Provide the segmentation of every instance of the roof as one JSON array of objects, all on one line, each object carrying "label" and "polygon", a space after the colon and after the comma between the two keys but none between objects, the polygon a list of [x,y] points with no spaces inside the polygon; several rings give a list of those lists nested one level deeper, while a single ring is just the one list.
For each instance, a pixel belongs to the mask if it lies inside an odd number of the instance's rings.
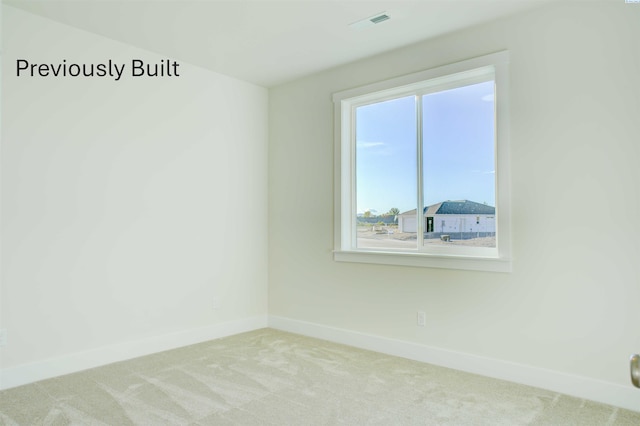
[{"label": "roof", "polygon": [[[424,212],[425,216],[448,214],[495,214],[495,207],[467,200],[460,200],[452,201],[448,200],[425,207]],[[401,213],[401,215],[416,215],[416,209],[412,209],[412,210]]]}]

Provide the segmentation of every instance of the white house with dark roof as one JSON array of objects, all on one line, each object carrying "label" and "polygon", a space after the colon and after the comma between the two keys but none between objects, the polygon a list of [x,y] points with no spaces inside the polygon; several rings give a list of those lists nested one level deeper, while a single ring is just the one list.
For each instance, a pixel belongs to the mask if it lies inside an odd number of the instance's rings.
[{"label": "white house with dark roof", "polygon": [[[424,208],[424,231],[443,234],[462,233],[480,233],[480,235],[492,235],[495,231],[495,207],[467,200],[459,200],[457,201],[445,201],[428,206]],[[398,217],[398,228],[399,232],[413,233],[417,232],[417,220],[416,209],[401,213]]]}]

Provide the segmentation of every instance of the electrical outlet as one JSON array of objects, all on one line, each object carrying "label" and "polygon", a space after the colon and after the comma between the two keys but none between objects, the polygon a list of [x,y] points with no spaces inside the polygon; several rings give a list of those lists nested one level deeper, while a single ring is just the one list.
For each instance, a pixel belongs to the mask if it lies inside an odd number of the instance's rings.
[{"label": "electrical outlet", "polygon": [[417,314],[417,325],[423,327],[426,325],[426,313],[423,311],[418,311]]},{"label": "electrical outlet", "polygon": [[6,346],[7,342],[7,332],[5,329],[1,329],[0,332],[0,347]]}]

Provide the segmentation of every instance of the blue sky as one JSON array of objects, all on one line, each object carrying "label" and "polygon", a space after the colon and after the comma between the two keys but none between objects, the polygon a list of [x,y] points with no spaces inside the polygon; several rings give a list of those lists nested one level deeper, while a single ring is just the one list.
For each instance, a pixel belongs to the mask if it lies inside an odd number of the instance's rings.
[{"label": "blue sky", "polygon": [[[426,95],[422,97],[424,194],[425,206],[442,201],[463,199],[495,205],[494,120],[493,82],[491,81]],[[356,108],[356,165],[357,209],[359,213],[370,210],[379,215],[396,206],[401,212],[416,208],[416,138],[415,96],[410,96]]]}]

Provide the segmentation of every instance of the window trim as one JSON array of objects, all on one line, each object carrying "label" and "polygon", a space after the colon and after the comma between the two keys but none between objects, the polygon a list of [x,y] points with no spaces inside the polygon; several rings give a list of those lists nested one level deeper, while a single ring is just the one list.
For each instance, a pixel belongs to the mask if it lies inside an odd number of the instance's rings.
[{"label": "window trim", "polygon": [[[507,50],[487,55],[339,92],[333,95],[335,132],[334,185],[334,260],[338,261],[485,271],[511,272],[511,222],[510,201],[508,75],[509,54]],[[425,94],[446,89],[447,83],[459,87],[461,81],[469,80],[469,84],[485,77],[489,68],[493,71],[496,87],[496,219],[497,255],[491,256],[482,255],[471,250],[463,250],[459,253],[434,253],[399,251],[391,249],[375,250],[357,249],[353,229],[356,191],[354,175],[355,161],[354,127],[354,107],[416,93]],[[344,121],[350,124],[343,126]]]}]

